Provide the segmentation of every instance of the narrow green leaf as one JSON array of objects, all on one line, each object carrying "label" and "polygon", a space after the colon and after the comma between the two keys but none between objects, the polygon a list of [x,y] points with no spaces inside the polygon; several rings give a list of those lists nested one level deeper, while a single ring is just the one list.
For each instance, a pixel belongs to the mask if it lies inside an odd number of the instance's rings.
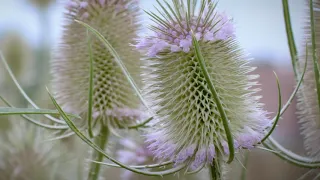
[{"label": "narrow green leaf", "polygon": [[76,134],[72,131],[73,132],[67,133],[69,134],[64,134],[60,136],[49,139],[47,139],[43,142],[48,142],[52,141],[61,140],[65,138],[71,137],[72,136]]},{"label": "narrow green leaf", "polygon": [[[307,63],[308,61],[307,56],[306,54],[306,59],[304,67],[303,72],[297,85],[295,89],[294,90],[286,103],[282,108],[280,114],[280,116],[284,113],[291,104],[299,89],[301,85],[304,78],[305,73],[307,68]],[[276,120],[277,116],[273,118],[272,121],[273,123]]]},{"label": "narrow green leaf", "polygon": [[139,124],[127,127],[127,129],[137,129],[143,127],[152,120],[153,120],[153,117],[151,117],[141,123]]},{"label": "narrow green leaf", "polygon": [[185,167],[187,165],[181,165],[177,166],[174,168],[167,170],[159,172],[153,172],[143,171],[133,168],[130,167],[118,161],[107,154],[98,146],[94,143],[81,132],[74,124],[69,118],[66,114],[57,103],[53,96],[51,95],[49,91],[48,92],[50,97],[53,103],[57,109],[60,113],[60,114],[70,128],[70,129],[74,131],[76,135],[80,138],[87,144],[95,150],[100,153],[105,157],[114,163],[118,165],[123,168],[136,173],[149,176],[158,176],[163,177],[161,176],[173,174],[179,171]]},{"label": "narrow green leaf", "polygon": [[109,51],[114,57],[116,62],[119,66],[126,77],[128,81],[143,104],[148,110],[150,112],[153,114],[154,114],[151,109],[150,109],[142,96],[138,87],[131,76],[121,59],[117,52],[105,37],[95,29],[89,25],[81,21],[75,20],[78,23],[84,26],[88,29],[99,39],[100,39]]},{"label": "narrow green leaf", "polygon": [[[59,115],[59,112],[56,110],[42,109],[24,108],[20,108],[4,107],[0,107],[0,115],[13,115],[30,114],[46,114]],[[72,114],[66,114],[69,116],[73,117],[80,118],[79,116]]]},{"label": "narrow green leaf", "polygon": [[[28,116],[21,114],[23,115],[19,115],[23,118],[31,123],[32,123],[40,127],[52,130],[64,130],[68,129],[68,126],[61,125],[61,126],[50,125],[39,122],[36,120],[35,120]],[[0,97],[0,98],[6,105],[10,107],[14,108],[16,108],[12,106],[11,103],[10,103],[5,99],[1,96]]]},{"label": "narrow green leaf", "polygon": [[193,38],[193,43],[198,61],[199,61],[200,66],[204,75],[209,88],[214,99],[217,104],[217,107],[221,117],[226,135],[228,143],[229,152],[230,152],[228,161],[227,162],[227,163],[231,163],[233,161],[235,152],[234,147],[234,142],[231,131],[229,125],[229,121],[226,114],[216,90],[212,81],[209,73],[207,70],[206,64],[199,46],[198,42],[195,37],[194,34],[192,34]]},{"label": "narrow green leaf", "polygon": [[[282,159],[290,163],[300,167],[309,168],[320,168],[320,161],[315,161],[312,159],[298,155],[288,150],[280,145],[276,142],[271,142],[271,136],[267,141],[262,144],[267,148],[271,149],[277,152],[277,153],[272,152]],[[276,148],[278,147],[281,147],[281,149]]]},{"label": "narrow green leaf", "polygon": [[[316,161],[313,159],[306,157],[304,157],[292,152],[293,151],[288,150],[280,144],[271,136],[264,142],[263,143],[264,146],[270,149],[281,152],[282,153],[275,153],[276,155],[285,160],[289,162],[298,166],[310,168],[319,168],[320,166],[320,161]],[[306,59],[303,72],[299,81],[295,89],[287,102],[283,107],[281,111],[280,116],[283,114],[290,105],[294,98],[303,80],[306,71],[308,58],[307,60],[307,53],[306,55]],[[276,117],[275,118],[271,121],[275,121]]]},{"label": "narrow green leaf", "polygon": [[[143,165],[133,166],[129,166],[129,167],[137,169],[141,169],[156,168],[162,167],[173,164],[173,162],[171,161],[167,161],[162,163],[157,164]],[[88,161],[104,165],[111,167],[122,168],[122,167],[116,164],[107,163],[103,162],[94,161],[92,160],[88,160]]]},{"label": "narrow green leaf", "polygon": [[277,151],[267,148],[259,146],[256,146],[256,148],[267,152],[276,153],[274,154],[279,153],[277,154],[281,153],[281,151]]},{"label": "narrow green leaf", "polygon": [[[23,89],[18,82],[9,66],[4,57],[1,51],[0,52],[0,58],[11,78],[21,94],[35,109],[40,109],[31,99],[26,93]],[[57,123],[64,124],[66,123],[62,121],[47,114],[44,116],[46,117],[52,121]]]},{"label": "narrow green leaf", "polygon": [[291,58],[291,60],[295,76],[298,77],[297,71],[299,67],[298,68],[297,59],[297,50],[294,38],[293,33],[291,22],[289,7],[288,0],[282,0],[283,10],[283,15],[284,15],[286,31],[288,42]]},{"label": "narrow green leaf", "polygon": [[278,90],[278,110],[275,121],[273,121],[273,125],[269,132],[266,135],[261,141],[262,142],[263,142],[272,134],[275,129],[280,118],[281,112],[281,103],[282,105],[281,96],[281,90],[279,81],[278,77],[275,72],[274,73],[276,77],[277,86]]}]

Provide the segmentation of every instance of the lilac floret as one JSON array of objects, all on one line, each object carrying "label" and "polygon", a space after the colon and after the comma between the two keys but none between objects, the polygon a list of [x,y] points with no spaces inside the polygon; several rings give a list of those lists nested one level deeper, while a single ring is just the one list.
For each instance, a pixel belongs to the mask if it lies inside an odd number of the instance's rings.
[{"label": "lilac floret", "polygon": [[160,29],[154,33],[156,35],[148,37],[150,39],[143,38],[136,44],[137,49],[145,51],[146,49],[148,57],[155,57],[158,53],[162,52],[166,49],[174,53],[177,52],[183,52],[188,53],[192,48],[192,35],[193,33],[197,41],[214,42],[220,40],[226,40],[231,37],[234,37],[234,27],[232,23],[225,14],[221,14],[223,15],[218,15],[223,19],[216,19],[217,23],[212,23],[212,25],[203,25],[203,20],[201,19],[199,24],[197,17],[190,18],[189,26],[185,20],[179,23],[175,22],[170,24],[171,27],[165,27],[161,25],[157,28]]}]

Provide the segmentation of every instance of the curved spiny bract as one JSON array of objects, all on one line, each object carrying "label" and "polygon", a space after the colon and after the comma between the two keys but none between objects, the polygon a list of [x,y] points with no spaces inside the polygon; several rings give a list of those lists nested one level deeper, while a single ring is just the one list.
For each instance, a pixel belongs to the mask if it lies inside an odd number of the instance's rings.
[{"label": "curved spiny bract", "polygon": [[[119,54],[127,68],[136,82],[141,85],[140,74],[140,56],[130,44],[136,36],[136,34],[139,29],[139,20],[138,22],[139,11],[137,2],[133,0],[73,0],[66,4],[66,11],[65,15],[66,23],[63,34],[62,41],[56,51],[54,60],[52,62],[52,71],[53,79],[52,84],[57,100],[62,106],[67,111],[82,115],[84,120],[87,120],[88,106],[88,98],[90,74],[90,58],[89,43],[87,40],[87,32],[86,28],[74,21],[75,19],[83,21],[99,31],[109,41]],[[114,58],[100,41],[92,36],[91,41],[94,74],[93,83],[93,117],[94,123],[101,120],[111,128],[117,128],[120,124],[125,127],[125,123],[130,123],[134,120],[140,119],[142,114],[140,108],[139,100],[135,95],[129,83],[120,68],[116,63]],[[86,124],[86,122],[81,123]]]},{"label": "curved spiny bract", "polygon": [[[225,157],[229,152],[226,135],[222,120],[215,101],[211,92],[192,45],[192,32],[199,43],[209,73],[227,116],[234,141],[235,149],[251,148],[260,141],[266,133],[266,129],[272,122],[266,117],[267,113],[262,110],[263,104],[259,103],[260,96],[254,95],[260,90],[256,88],[257,75],[248,75],[255,69],[248,65],[249,60],[238,45],[234,34],[233,23],[227,16],[216,11],[215,4],[210,1],[201,1],[205,4],[199,3],[204,10],[189,10],[187,5],[173,8],[175,15],[163,13],[164,17],[158,17],[155,21],[159,23],[151,27],[155,34],[140,39],[136,47],[148,56],[144,59],[145,72],[143,76],[146,86],[144,90],[151,106],[157,114],[153,125],[146,135],[147,142],[157,158],[174,160],[175,164],[187,163],[192,170],[219,160],[215,157]],[[173,0],[173,4],[180,4],[179,0]],[[195,1],[190,0],[191,7]]]},{"label": "curved spiny bract", "polygon": [[[301,123],[301,133],[304,137],[304,144],[306,149],[311,156],[317,158],[315,159],[320,159],[320,111],[320,105],[318,101],[317,90],[314,69],[313,59],[312,52],[310,24],[310,19],[309,10],[306,20],[307,24],[305,27],[306,38],[306,42],[301,47],[301,51],[300,64],[303,64],[306,60],[306,56],[308,61],[307,68],[304,79],[303,84],[299,90],[297,97],[298,102],[297,104],[299,123]],[[319,32],[320,24],[320,19],[319,21],[320,13],[320,0],[315,0],[314,3],[315,31],[316,38],[317,52],[319,51],[320,43],[320,30]],[[307,42],[308,53],[306,55],[306,44]],[[308,2],[306,7],[309,9],[309,4]],[[300,72],[302,72],[304,68],[300,68]],[[320,62],[318,59],[318,63]]]}]

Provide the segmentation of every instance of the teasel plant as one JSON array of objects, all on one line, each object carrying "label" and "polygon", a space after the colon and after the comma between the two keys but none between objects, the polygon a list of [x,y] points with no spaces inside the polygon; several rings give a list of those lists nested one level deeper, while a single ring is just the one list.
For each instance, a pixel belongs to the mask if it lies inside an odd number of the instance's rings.
[{"label": "teasel plant", "polygon": [[[144,120],[144,112],[138,97],[134,95],[133,90],[119,67],[114,60],[114,58],[98,39],[89,37],[89,40],[79,41],[79,39],[87,36],[87,30],[74,19],[87,23],[96,28],[107,38],[119,54],[138,87],[141,87],[140,70],[140,55],[130,44],[134,42],[140,27],[138,1],[130,0],[85,0],[83,1],[74,0],[66,2],[66,7],[64,31],[62,41],[57,49],[51,65],[51,69],[53,78],[52,85],[55,96],[64,109],[72,113],[79,114],[84,121],[77,123],[87,129],[90,137],[95,137],[96,141],[103,150],[107,146],[109,133],[117,134],[117,129],[129,129],[136,125],[139,121]],[[92,163],[89,172],[88,179],[98,179],[100,168],[100,164]],[[92,154],[96,160],[101,161],[104,157],[98,153]]]},{"label": "teasel plant", "polygon": [[[70,1],[66,15],[67,19],[63,41],[52,63],[53,83],[53,93],[47,92],[57,110],[44,109],[37,106],[21,87],[1,54],[2,63],[22,95],[34,108],[16,108],[6,100],[7,107],[0,108],[0,115],[19,115],[33,124],[65,134],[54,139],[65,138],[75,134],[97,152],[90,159],[90,167],[87,179],[94,180],[99,178],[101,165],[120,168],[143,175],[161,177],[178,173],[195,174],[205,168],[209,169],[209,180],[223,179],[229,164],[234,161],[236,153],[240,154],[254,148],[264,149],[295,165],[312,169],[320,167],[318,162],[311,158],[298,155],[286,149],[270,136],[274,130],[280,117],[292,102],[302,82],[307,66],[306,62],[297,76],[297,85],[288,101],[282,106],[280,85],[277,78],[279,98],[278,112],[274,118],[269,118],[268,113],[263,110],[263,104],[258,102],[257,76],[251,74],[254,69],[248,65],[249,59],[237,42],[232,20],[226,15],[217,11],[217,3],[210,0],[186,0],[158,1],[157,12],[146,12],[155,23],[149,27],[153,34],[137,39],[136,33],[141,25],[134,18],[139,15],[137,6],[126,6],[137,2],[128,0],[93,1]],[[117,129],[139,129],[144,132],[145,142],[159,163],[143,165],[131,165],[121,162],[104,151],[110,131],[117,136]],[[293,38],[287,1],[283,0],[284,10],[289,46],[295,64],[297,55],[293,49]],[[137,118],[129,118],[129,122],[123,118],[135,113],[142,105],[150,117],[142,121]],[[33,119],[30,114],[44,115],[51,123]],[[113,19],[111,27],[107,20],[118,17],[118,21]],[[125,96],[128,101],[122,101]],[[107,98],[113,98],[106,103]],[[309,9],[313,9],[312,2]],[[128,30],[130,32],[119,34]],[[311,19],[315,17],[311,14]]]},{"label": "teasel plant", "polygon": [[[318,54],[319,36],[318,31],[319,27],[320,4],[320,0],[309,0],[305,1],[307,10],[304,27],[304,42],[301,46],[299,53],[298,52],[291,26],[291,21],[289,11],[289,6],[287,1],[283,0],[286,27],[293,69],[297,80],[300,77],[303,70],[301,66],[301,61],[307,60],[308,63],[304,79],[297,95],[297,115],[301,126],[300,130],[304,138],[304,147],[309,157],[303,157],[287,150],[279,144],[275,144],[276,147],[284,152],[288,152],[287,156],[294,160],[319,166],[320,158],[320,148],[319,144],[320,132],[319,124],[320,120],[319,118],[320,108],[320,92],[319,69],[319,58]],[[308,172],[303,175],[300,179],[307,179],[312,177],[312,174],[317,174],[312,178],[316,179],[320,178],[320,173],[312,166]]]}]

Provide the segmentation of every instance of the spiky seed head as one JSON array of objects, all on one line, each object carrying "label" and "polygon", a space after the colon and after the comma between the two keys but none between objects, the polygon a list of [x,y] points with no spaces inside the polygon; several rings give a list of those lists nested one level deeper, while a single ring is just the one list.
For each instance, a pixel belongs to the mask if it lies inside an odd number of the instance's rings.
[{"label": "spiky seed head", "polygon": [[20,121],[12,124],[12,129],[0,137],[0,150],[0,180],[11,179],[35,179],[57,180],[68,179],[60,168],[68,161],[64,153],[62,146],[59,146],[58,142],[44,142],[46,138],[50,138],[49,134],[43,129],[38,128],[24,121]]},{"label": "spiky seed head", "polygon": [[[62,42],[56,51],[54,60],[52,62],[53,86],[56,97],[58,101],[63,107],[67,111],[83,115],[86,120],[87,113],[90,72],[90,56],[88,48],[87,31],[83,26],[75,22],[74,19],[79,19],[96,29],[109,41],[119,54],[127,68],[138,85],[141,85],[140,74],[140,54],[130,45],[136,37],[136,34],[139,28],[139,22],[138,18],[139,14],[138,3],[134,0],[72,0],[67,3],[65,17],[67,21],[63,33]],[[95,120],[102,120],[113,127],[133,119],[139,119],[141,115],[140,104],[132,89],[123,73],[113,57],[102,43],[97,38],[92,38],[92,53],[94,65],[93,108],[93,116]]]},{"label": "spiky seed head", "polygon": [[[320,158],[320,105],[318,101],[316,82],[315,77],[313,60],[311,42],[310,19],[309,10],[306,20],[305,33],[306,37],[306,41],[301,47],[301,51],[300,64],[304,64],[307,56],[308,60],[307,68],[305,74],[303,83],[299,90],[297,97],[298,102],[297,105],[299,122],[301,123],[301,133],[304,137],[304,144],[306,149],[310,155],[318,159]],[[316,31],[315,33],[317,48],[317,52],[319,51],[320,41],[320,32],[319,30],[320,26],[320,22],[318,17],[320,17],[320,0],[314,0],[314,7],[315,27]],[[308,49],[308,54],[306,54],[306,43],[308,43],[307,47]],[[303,73],[303,67],[301,67],[300,72]],[[309,2],[307,6],[309,9]]]},{"label": "spiky seed head", "polygon": [[235,149],[251,148],[263,138],[266,128],[271,125],[266,113],[262,108],[263,104],[257,102],[261,97],[254,95],[260,89],[254,88],[257,84],[254,80],[259,76],[255,75],[247,75],[255,69],[248,65],[248,59],[239,46],[234,36],[233,22],[227,16],[216,11],[215,4],[207,0],[199,2],[200,7],[192,6],[196,1],[191,0],[189,5],[181,5],[179,0],[173,0],[172,3],[178,6],[166,7],[165,3],[162,3],[163,16],[158,16],[153,19],[158,23],[150,27],[155,34],[142,38],[136,46],[148,56],[144,59],[146,72],[143,77],[146,83],[145,92],[151,106],[157,113],[153,127],[147,134],[147,141],[157,158],[173,160],[176,164],[187,163],[194,169],[206,163],[212,163],[217,154],[229,155],[225,130],[223,126],[221,117],[217,108],[217,102],[214,100],[198,61],[192,43],[192,32],[199,43],[210,75],[227,116],[234,141]]}]

